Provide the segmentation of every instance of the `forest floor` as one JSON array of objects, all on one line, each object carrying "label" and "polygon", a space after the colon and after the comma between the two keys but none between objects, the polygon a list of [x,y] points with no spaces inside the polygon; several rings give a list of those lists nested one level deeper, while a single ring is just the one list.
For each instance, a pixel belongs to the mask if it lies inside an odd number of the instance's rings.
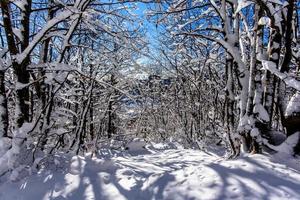
[{"label": "forest floor", "polygon": [[243,155],[234,160],[226,160],[217,155],[197,150],[190,150],[179,148],[167,149],[160,148],[134,152],[117,153],[106,150],[102,150],[100,155],[96,158],[77,156],[56,155],[55,159],[45,168],[37,173],[17,181],[0,183],[0,200],[89,200],[93,199],[102,200],[120,200],[124,199],[137,200],[148,200],[161,199],[178,200],[201,199],[209,200],[218,199],[279,199],[300,200],[300,160],[280,155]]}]

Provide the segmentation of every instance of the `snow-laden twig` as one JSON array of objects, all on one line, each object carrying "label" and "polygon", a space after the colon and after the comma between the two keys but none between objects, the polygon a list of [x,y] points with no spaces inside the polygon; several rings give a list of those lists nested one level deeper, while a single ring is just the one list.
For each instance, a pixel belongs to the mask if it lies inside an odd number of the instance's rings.
[{"label": "snow-laden twig", "polygon": [[262,62],[263,68],[269,71],[273,74],[275,75],[283,81],[288,86],[297,90],[298,91],[300,91],[300,81],[296,80],[295,78],[290,76],[289,74],[280,72],[277,68],[275,63],[271,61],[262,60]]}]

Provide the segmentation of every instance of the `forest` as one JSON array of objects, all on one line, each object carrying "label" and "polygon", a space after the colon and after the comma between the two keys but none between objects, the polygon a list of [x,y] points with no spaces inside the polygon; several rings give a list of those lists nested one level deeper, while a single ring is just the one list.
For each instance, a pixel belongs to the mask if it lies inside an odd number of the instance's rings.
[{"label": "forest", "polygon": [[[25,199],[197,199],[300,199],[300,175],[300,0],[0,0],[0,200],[24,199],[14,195],[13,185],[44,170],[60,165],[66,169],[65,162],[84,162],[86,166],[106,166],[110,168],[125,164],[125,159],[134,166],[158,160],[162,169],[175,166],[168,158],[178,157],[180,168],[207,165],[225,176],[233,174],[250,177],[262,176],[267,177],[272,169],[276,169],[268,182],[273,187],[282,186],[286,196],[276,193],[267,186],[257,184],[266,190],[263,197],[255,194],[253,185],[241,182],[241,188],[253,188],[240,193],[245,196],[230,196],[226,186],[223,194],[218,196],[203,196],[197,193],[190,194],[181,188],[173,192],[176,196],[171,196],[165,189],[175,176],[171,173],[158,183],[158,192],[151,187],[135,185],[127,190],[119,185],[115,186],[124,196],[104,196],[105,191],[112,195],[116,189],[101,189],[98,196],[94,184],[92,197],[87,197],[82,194],[72,196],[68,193],[55,196],[35,196],[31,193],[39,186],[34,184]],[[257,173],[243,172],[243,162],[250,163],[251,158],[255,160]],[[284,171],[280,164],[286,165],[287,174],[294,178],[286,181],[275,174]],[[222,166],[215,166],[217,161],[207,155],[214,155],[223,160]],[[202,184],[192,184],[192,188],[204,187],[199,177],[192,177]],[[112,176],[117,176],[118,170],[105,172]],[[228,171],[231,165],[237,167],[236,171]],[[209,163],[193,162],[193,158]],[[230,181],[223,181],[224,185],[230,185]],[[110,152],[109,162],[105,152]],[[140,174],[132,169],[134,176]],[[89,168],[90,174],[97,173]],[[180,155],[180,149],[187,153]],[[181,190],[186,196],[179,196]],[[134,196],[135,192],[143,195]],[[136,160],[140,155],[142,161]]]}]

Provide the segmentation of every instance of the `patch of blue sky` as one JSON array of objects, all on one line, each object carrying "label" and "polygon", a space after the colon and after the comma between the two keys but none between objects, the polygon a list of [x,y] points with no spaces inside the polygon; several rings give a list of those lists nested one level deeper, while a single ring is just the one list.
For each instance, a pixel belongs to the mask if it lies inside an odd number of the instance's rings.
[{"label": "patch of blue sky", "polygon": [[[154,5],[149,3],[143,3],[140,2],[136,3],[137,8],[134,12],[142,21],[143,28],[145,31],[145,38],[148,42],[149,44],[149,50],[150,54],[156,54],[158,49],[159,41],[158,41],[160,34],[160,27],[156,25],[153,19],[154,18],[150,19],[149,18],[147,15],[150,10],[151,6],[153,8]],[[142,56],[138,61],[139,64],[145,64],[149,63],[151,59],[151,55],[147,56]]]}]

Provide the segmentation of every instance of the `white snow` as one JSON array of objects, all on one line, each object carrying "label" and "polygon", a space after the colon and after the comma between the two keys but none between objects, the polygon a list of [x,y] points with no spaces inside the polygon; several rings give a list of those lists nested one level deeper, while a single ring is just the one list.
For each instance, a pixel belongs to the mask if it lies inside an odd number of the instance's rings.
[{"label": "white snow", "polygon": [[276,146],[269,144],[267,140],[265,138],[264,143],[265,144],[272,149],[277,151],[278,153],[285,154],[288,156],[293,155],[294,153],[294,148],[297,144],[299,140],[300,132],[297,132],[293,134],[286,138],[286,140],[280,144],[281,145]]},{"label": "white snow", "polygon": [[27,1],[21,0],[17,1],[12,2],[23,11],[25,10],[25,6],[27,5]]},{"label": "white snow", "polygon": [[20,41],[24,41],[22,40],[24,39],[20,29],[14,28],[13,27],[13,32],[17,37]]},{"label": "white snow", "polygon": [[300,81],[297,80],[293,77],[292,77],[285,73],[281,73],[276,67],[276,64],[274,62],[270,61],[262,60],[262,64],[264,69],[268,70],[273,74],[280,78],[280,79],[284,81],[287,86],[296,89],[298,91],[300,91]]},{"label": "white snow", "polygon": [[261,17],[258,23],[260,25],[269,25],[270,23],[270,18],[266,17]]},{"label": "white snow", "polygon": [[294,116],[292,115],[300,113],[300,92],[296,92],[298,93],[294,94],[288,103],[285,113],[285,116]]},{"label": "white snow", "polygon": [[[278,155],[269,156],[265,155],[244,155],[235,160],[226,160],[216,155],[207,153],[197,150],[176,149],[162,150],[155,149],[153,145],[150,154],[142,154],[135,156],[126,155],[118,153],[95,158],[76,156],[70,157],[63,162],[65,166],[42,170],[37,174],[16,182],[0,183],[0,200],[29,200],[36,199],[45,200],[49,199],[56,200],[86,200],[90,199],[105,200],[121,200],[125,199],[140,200],[165,199],[175,200],[198,199],[210,200],[217,199],[286,199],[295,200],[300,199],[300,167],[299,159],[289,158]],[[52,162],[56,165],[62,162]],[[160,148],[165,145],[156,145]]]},{"label": "white snow", "polygon": [[126,145],[126,147],[130,153],[139,154],[146,152],[148,152],[145,147],[147,143],[142,139],[136,138],[133,139],[133,140]]},{"label": "white snow", "polygon": [[236,14],[242,10],[242,9],[247,7],[254,2],[250,1],[244,0],[238,0],[238,5],[236,9],[235,14]]},{"label": "white snow", "polygon": [[258,116],[259,119],[266,122],[270,121],[270,118],[268,113],[264,107],[262,106],[264,105],[259,104],[255,104],[253,112],[256,113],[260,114]]}]

